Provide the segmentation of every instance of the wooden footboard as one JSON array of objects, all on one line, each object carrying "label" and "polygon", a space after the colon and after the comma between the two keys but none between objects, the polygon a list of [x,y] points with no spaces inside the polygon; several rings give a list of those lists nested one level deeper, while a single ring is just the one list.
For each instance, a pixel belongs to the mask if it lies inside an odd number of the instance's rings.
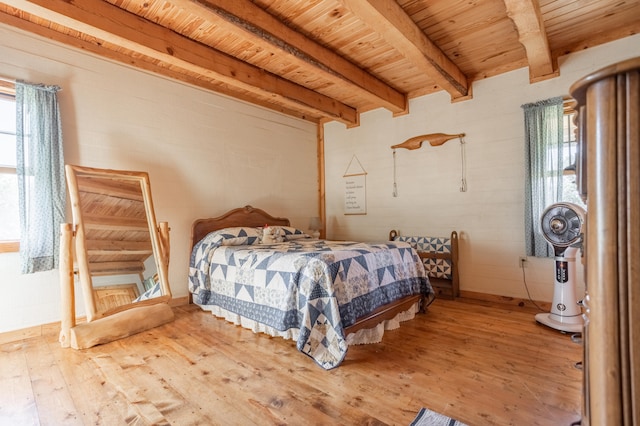
[{"label": "wooden footboard", "polygon": [[354,333],[362,329],[368,329],[373,328],[383,321],[393,319],[398,314],[407,310],[417,302],[421,301],[423,297],[422,295],[413,295],[398,300],[390,304],[380,307],[367,316],[359,318],[354,324],[344,329],[344,335],[347,336],[349,334]]}]

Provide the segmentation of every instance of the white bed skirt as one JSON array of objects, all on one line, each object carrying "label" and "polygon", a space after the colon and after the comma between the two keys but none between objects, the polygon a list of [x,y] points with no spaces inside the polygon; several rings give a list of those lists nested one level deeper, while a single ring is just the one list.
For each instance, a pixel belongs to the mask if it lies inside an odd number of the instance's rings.
[{"label": "white bed skirt", "polygon": [[[381,341],[386,330],[393,330],[400,327],[400,323],[414,318],[420,307],[420,303],[416,302],[411,308],[396,315],[393,319],[384,321],[373,328],[360,330],[355,333],[348,334],[346,338],[347,345],[353,345],[377,343]],[[285,339],[297,341],[299,334],[299,329],[295,328],[284,331],[280,331],[271,327],[223,309],[217,306],[207,305],[199,305],[203,310],[211,312],[215,316],[223,319],[234,324],[250,330],[256,333],[263,333],[273,337],[281,337]]]}]

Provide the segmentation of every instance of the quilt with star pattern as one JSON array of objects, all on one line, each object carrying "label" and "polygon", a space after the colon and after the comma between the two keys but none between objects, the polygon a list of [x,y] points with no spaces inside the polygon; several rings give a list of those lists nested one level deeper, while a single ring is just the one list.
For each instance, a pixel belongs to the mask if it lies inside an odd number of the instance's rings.
[{"label": "quilt with star pattern", "polygon": [[433,292],[423,266],[415,250],[406,242],[370,243],[301,239],[266,245],[251,237],[225,234],[224,231],[214,231],[194,246],[190,261],[189,288],[195,303],[203,307],[214,305],[281,331],[297,328],[297,349],[310,357],[323,369],[331,369],[342,363],[348,349],[344,329],[379,307],[410,295],[419,294],[429,295]]}]

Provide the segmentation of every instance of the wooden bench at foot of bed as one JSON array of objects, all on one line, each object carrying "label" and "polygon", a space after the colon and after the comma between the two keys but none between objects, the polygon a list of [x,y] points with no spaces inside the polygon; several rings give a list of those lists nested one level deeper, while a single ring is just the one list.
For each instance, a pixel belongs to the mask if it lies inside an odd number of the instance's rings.
[{"label": "wooden bench at foot of bed", "polygon": [[426,271],[433,288],[437,296],[445,298],[454,299],[459,296],[458,253],[458,234],[453,230],[450,237],[408,236],[400,236],[398,231],[390,230],[389,237],[389,241],[403,241],[412,245],[416,250],[423,262]]}]

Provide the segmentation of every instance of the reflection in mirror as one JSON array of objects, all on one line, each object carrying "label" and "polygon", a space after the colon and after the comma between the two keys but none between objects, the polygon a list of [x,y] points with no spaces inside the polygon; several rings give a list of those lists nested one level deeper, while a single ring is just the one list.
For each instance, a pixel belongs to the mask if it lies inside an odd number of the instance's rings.
[{"label": "reflection in mirror", "polygon": [[[155,296],[159,296],[163,293],[159,287],[156,262],[153,251],[143,196],[141,181],[112,175],[96,175],[81,171],[76,171],[79,211],[83,225],[87,260],[97,312],[101,314],[138,301],[147,290]],[[157,291],[153,292],[153,287],[157,285]]]},{"label": "reflection in mirror", "polygon": [[[75,241],[76,264],[84,299],[88,323],[116,315],[117,321],[139,314],[142,308],[157,305],[153,310],[162,311],[162,319],[174,316],[167,304],[171,297],[167,278],[169,245],[168,238],[168,227],[167,223],[156,224],[149,182],[147,173],[98,169],[66,165],[67,179],[72,206]],[[78,330],[72,334],[64,322],[60,340],[64,346],[86,346],[87,342],[77,342]],[[73,302],[73,291],[67,288],[69,270],[61,270],[64,300]],[[129,334],[130,325],[119,325],[111,333]],[[72,256],[61,249],[61,259]],[[70,243],[64,250],[72,252]],[[73,313],[69,321],[74,323]],[[63,225],[63,238],[66,229]],[[69,263],[73,266],[73,258]],[[125,313],[137,309],[132,313]]]}]

